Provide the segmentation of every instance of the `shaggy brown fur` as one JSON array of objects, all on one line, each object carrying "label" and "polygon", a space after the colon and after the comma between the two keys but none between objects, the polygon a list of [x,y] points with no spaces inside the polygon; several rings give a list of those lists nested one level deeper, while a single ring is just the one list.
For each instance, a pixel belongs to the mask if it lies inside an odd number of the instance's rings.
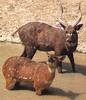
[{"label": "shaggy brown fur", "polygon": [[22,57],[14,57],[8,58],[3,66],[3,69],[2,69],[4,77],[5,77],[6,83],[6,88],[9,90],[13,89],[14,85],[17,83],[21,82],[32,83],[36,91],[37,96],[38,95],[42,95],[41,94],[43,90],[48,88],[52,82],[55,76],[56,62],[55,62],[57,58],[53,57],[55,56],[50,56],[48,60],[49,64],[41,63],[37,63],[33,61],[30,60],[30,59]]}]

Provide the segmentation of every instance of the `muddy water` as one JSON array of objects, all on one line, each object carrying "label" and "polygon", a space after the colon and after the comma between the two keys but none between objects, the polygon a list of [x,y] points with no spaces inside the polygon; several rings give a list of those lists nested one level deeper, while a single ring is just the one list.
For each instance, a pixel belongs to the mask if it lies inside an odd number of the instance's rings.
[{"label": "muddy water", "polygon": [[[11,91],[6,90],[5,87],[5,82],[4,78],[2,74],[2,66],[5,60],[9,57],[14,56],[21,55],[21,54],[23,51],[23,46],[19,44],[2,43],[0,43],[0,100],[16,100],[14,99],[19,100],[35,100],[33,99],[38,100],[86,100],[86,54],[75,53],[74,58],[75,56],[76,68],[77,72],[76,73],[72,73],[71,68],[71,66],[67,57],[63,63],[63,72],[65,73],[61,74],[57,74],[59,73],[56,71],[56,75],[54,80],[51,86],[48,90],[44,95],[40,96],[35,95],[35,92],[31,90],[30,90],[27,88],[22,88],[22,87],[17,90]],[[37,61],[43,61],[41,60],[46,61],[47,59],[47,55],[43,52],[41,52],[37,51],[36,54],[33,59]]]}]

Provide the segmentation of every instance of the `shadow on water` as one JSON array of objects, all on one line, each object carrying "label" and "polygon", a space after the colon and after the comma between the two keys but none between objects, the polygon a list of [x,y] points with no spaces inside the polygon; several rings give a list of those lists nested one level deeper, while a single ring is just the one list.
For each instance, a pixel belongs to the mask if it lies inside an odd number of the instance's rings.
[{"label": "shadow on water", "polygon": [[[86,66],[85,65],[81,65],[77,64],[75,65],[76,71],[75,73],[80,73],[84,75],[86,75]],[[63,69],[64,69],[66,70],[62,72],[64,73],[72,73],[72,67],[70,63],[63,62]]]},{"label": "shadow on water", "polygon": [[[71,91],[65,91],[61,89],[53,87],[51,87],[47,90],[44,90],[42,94],[42,96],[48,96],[49,95],[54,96],[58,96],[67,97],[71,99],[72,100],[73,100],[78,96],[82,94],[85,94],[83,93],[75,93]],[[21,85],[22,86],[17,85],[19,86],[16,85],[13,90],[15,91],[20,90],[26,90],[30,91],[28,90],[35,92],[35,89],[32,87],[28,87]]]}]

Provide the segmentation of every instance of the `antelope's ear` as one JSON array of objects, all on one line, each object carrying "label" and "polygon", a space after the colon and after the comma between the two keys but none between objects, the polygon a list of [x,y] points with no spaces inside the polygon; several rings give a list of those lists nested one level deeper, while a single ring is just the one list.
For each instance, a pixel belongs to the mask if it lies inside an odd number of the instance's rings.
[{"label": "antelope's ear", "polygon": [[63,29],[65,29],[67,27],[61,23],[60,24]]},{"label": "antelope's ear", "polygon": [[74,26],[75,30],[80,30],[80,29],[83,25],[84,24],[79,24]]}]

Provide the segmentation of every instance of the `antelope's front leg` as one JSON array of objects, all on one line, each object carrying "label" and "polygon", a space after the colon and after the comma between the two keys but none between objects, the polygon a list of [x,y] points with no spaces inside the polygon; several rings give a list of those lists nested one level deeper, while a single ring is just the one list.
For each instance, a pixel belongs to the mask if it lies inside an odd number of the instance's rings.
[{"label": "antelope's front leg", "polygon": [[75,65],[73,53],[69,53],[71,54],[68,54],[68,57],[71,63],[73,72],[75,72]]}]

